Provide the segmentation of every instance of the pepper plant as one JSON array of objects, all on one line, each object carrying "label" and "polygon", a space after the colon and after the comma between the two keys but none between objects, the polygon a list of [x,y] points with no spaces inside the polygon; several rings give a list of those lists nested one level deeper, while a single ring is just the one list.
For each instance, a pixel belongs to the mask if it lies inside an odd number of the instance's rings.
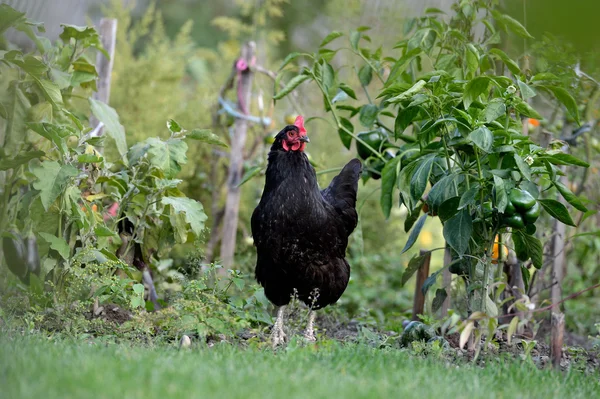
[{"label": "pepper plant", "polygon": [[[98,34],[93,28],[64,25],[60,40],[54,44],[36,35],[34,28],[41,27],[7,5],[0,5],[0,34],[11,27],[26,31],[37,43],[37,52],[28,55],[16,49],[0,51],[0,73],[2,84],[0,102],[0,122],[4,132],[0,137],[0,229],[3,233],[3,261],[24,283],[30,284],[38,294],[43,291],[43,282],[63,288],[72,274],[77,274],[79,265],[93,262],[99,264],[105,274],[111,275],[119,268],[128,269],[115,254],[122,244],[119,226],[125,216],[133,225],[131,238],[121,252],[127,254],[135,242],[141,244],[145,262],[166,257],[174,244],[201,239],[207,218],[201,203],[187,197],[177,188],[181,181],[175,178],[186,161],[187,139],[198,140],[212,144],[224,145],[215,135],[206,130],[187,131],[170,119],[166,124],[171,134],[169,139],[150,138],[128,149],[124,129],[115,110],[106,104],[92,98],[98,76],[94,63],[98,50],[103,53]],[[96,129],[92,122],[92,115],[103,124]],[[137,296],[142,285],[133,285],[133,295]],[[54,300],[60,299],[61,289],[55,291]],[[103,126],[105,135],[97,135],[98,129]],[[114,150],[102,152],[104,146],[109,146]]]},{"label": "pepper plant", "polygon": [[[355,141],[359,157],[363,159],[367,173],[365,178],[381,176],[381,208],[387,218],[394,204],[403,205],[409,210],[404,229],[411,232],[403,252],[413,246],[428,215],[439,217],[443,225],[443,235],[454,256],[449,270],[464,277],[468,285],[470,312],[480,311],[492,316],[497,315],[497,308],[488,293],[494,265],[492,261],[495,241],[511,236],[510,242],[499,242],[513,249],[521,261],[530,260],[537,269],[543,265],[542,244],[536,235],[535,223],[541,210],[569,226],[574,223],[565,205],[545,193],[553,187],[577,210],[586,211],[583,202],[558,180],[563,164],[587,167],[587,163],[565,152],[553,142],[543,147],[524,131],[522,124],[530,118],[540,120],[544,117],[531,105],[532,97],[543,96],[561,104],[562,108],[575,122],[580,123],[578,107],[564,82],[551,73],[535,73],[512,58],[499,47],[511,35],[527,40],[533,39],[522,24],[497,10],[497,1],[461,0],[453,5],[453,15],[447,19],[439,9],[426,9],[425,16],[409,20],[404,31],[405,38],[388,51],[372,42],[366,26],[350,32],[347,43],[336,46],[346,35],[341,32],[332,32],[324,39],[316,53],[294,53],[285,58],[278,79],[294,74],[273,98],[280,99],[308,80],[322,93],[325,109],[329,114],[344,146],[349,149]],[[404,282],[421,266],[424,257],[415,256],[410,262],[403,277]],[[308,61],[309,66],[295,67],[293,61],[298,58]],[[427,290],[439,275],[435,272],[422,289]],[[331,62],[337,56],[338,64],[351,63],[336,70]]]}]

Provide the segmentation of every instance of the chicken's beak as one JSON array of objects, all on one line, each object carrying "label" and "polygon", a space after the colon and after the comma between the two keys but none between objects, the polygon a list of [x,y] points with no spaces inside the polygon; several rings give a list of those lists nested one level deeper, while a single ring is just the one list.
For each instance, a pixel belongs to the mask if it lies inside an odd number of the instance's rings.
[{"label": "chicken's beak", "polygon": [[299,141],[306,143],[309,143],[310,141],[309,137],[306,135],[302,136],[300,136]]}]

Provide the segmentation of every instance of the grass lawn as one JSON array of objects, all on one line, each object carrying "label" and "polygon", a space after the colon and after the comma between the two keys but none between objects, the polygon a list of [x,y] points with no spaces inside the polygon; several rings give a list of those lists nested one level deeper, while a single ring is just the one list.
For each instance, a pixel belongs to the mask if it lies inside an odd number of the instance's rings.
[{"label": "grass lawn", "polygon": [[283,350],[275,354],[270,351],[246,350],[223,344],[210,348],[194,347],[186,351],[179,351],[174,347],[163,346],[151,348],[141,346],[92,344],[80,342],[51,341],[38,337],[0,336],[0,398],[262,398],[474,398],[594,398],[600,395],[599,375],[591,377],[576,372],[564,373],[538,370],[524,362],[495,362],[484,368],[463,365],[459,367],[439,360],[425,360],[397,350],[378,350],[363,345],[335,344],[317,349],[310,347]]}]

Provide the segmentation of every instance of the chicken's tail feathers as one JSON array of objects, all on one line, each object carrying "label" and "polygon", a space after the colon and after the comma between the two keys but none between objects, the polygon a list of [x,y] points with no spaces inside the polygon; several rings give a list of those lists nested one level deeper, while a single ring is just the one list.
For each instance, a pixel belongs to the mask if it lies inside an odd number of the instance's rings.
[{"label": "chicken's tail feathers", "polygon": [[337,210],[340,215],[344,220],[344,224],[347,226],[348,234],[354,229],[357,223],[358,217],[355,209],[357,197],[358,183],[362,169],[362,163],[356,158],[346,164],[340,173],[333,179],[328,187],[322,191],[323,198]]}]

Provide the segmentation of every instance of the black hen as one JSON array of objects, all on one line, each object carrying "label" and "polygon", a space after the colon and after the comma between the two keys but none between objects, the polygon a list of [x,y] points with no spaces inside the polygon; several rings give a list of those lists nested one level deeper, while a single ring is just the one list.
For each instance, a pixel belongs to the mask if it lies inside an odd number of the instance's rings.
[{"label": "black hen", "polygon": [[[277,135],[269,153],[265,185],[262,197],[252,216],[252,232],[257,250],[256,280],[264,287],[266,297],[279,308],[276,322],[273,331],[273,346],[277,345],[284,340],[283,325],[283,307],[289,303],[291,296],[295,295],[312,309],[319,309],[336,302],[346,289],[350,275],[350,267],[345,257],[349,236],[357,225],[358,216],[355,208],[358,182],[362,167],[358,159],[351,160],[323,191],[319,189],[315,172],[303,150],[309,141],[304,128],[302,117],[298,117],[294,125],[288,125]],[[314,341],[313,325],[315,313],[311,311],[305,337]]]}]

